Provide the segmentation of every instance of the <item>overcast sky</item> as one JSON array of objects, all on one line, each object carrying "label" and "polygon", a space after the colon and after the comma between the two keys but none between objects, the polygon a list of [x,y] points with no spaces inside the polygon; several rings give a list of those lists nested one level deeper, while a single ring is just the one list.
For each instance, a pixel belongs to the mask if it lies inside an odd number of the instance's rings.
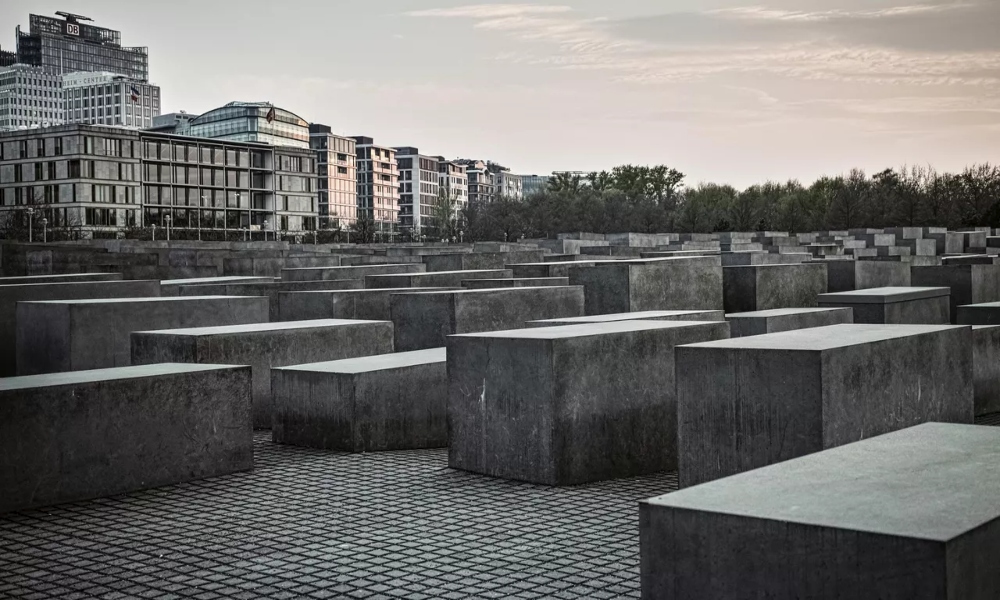
[{"label": "overcast sky", "polygon": [[346,135],[368,135],[387,145],[416,145],[423,153],[493,159],[520,173],[603,169],[622,163],[671,165],[688,175],[687,182],[714,181],[744,185],[768,179],[810,179],[859,167],[872,171],[907,164],[931,164],[942,170],[958,170],[974,162],[1000,162],[1000,0],[758,0],[579,0],[480,4],[450,0],[174,0],[170,3],[129,0],[1,0],[0,47],[13,48],[15,24],[27,28],[29,11],[49,15],[60,9],[93,17],[97,25],[122,30],[124,45],[149,46],[151,80],[162,87],[163,111],[203,112],[232,100],[269,101]]}]

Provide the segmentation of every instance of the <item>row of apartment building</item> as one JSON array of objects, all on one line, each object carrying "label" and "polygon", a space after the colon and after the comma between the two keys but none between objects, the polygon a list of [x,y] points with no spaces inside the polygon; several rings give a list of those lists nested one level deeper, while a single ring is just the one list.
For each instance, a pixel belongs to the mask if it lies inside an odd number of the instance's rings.
[{"label": "row of apartment building", "polygon": [[449,202],[456,217],[469,202],[487,202],[499,197],[523,198],[526,179],[493,162],[424,154],[414,146],[392,147],[376,144],[371,137],[338,135],[328,126],[309,122],[294,113],[268,103],[234,102],[199,115],[181,112],[161,115],[160,88],[149,82],[147,48],[122,46],[120,32],[91,25],[88,17],[58,12],[59,18],[30,15],[30,32],[17,31],[17,52],[0,52],[0,211],[15,211],[42,204],[49,224],[89,231],[154,225],[206,229],[271,229],[289,232],[348,227],[363,217],[385,234],[407,233],[418,237],[435,228],[439,203]]}]

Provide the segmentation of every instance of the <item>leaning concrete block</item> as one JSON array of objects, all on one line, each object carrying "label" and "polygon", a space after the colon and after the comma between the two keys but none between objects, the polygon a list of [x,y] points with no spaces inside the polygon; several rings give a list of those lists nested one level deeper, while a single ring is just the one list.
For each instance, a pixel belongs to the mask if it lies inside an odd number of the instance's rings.
[{"label": "leaning concrete block", "polygon": [[554,485],[569,485],[675,469],[677,451],[673,348],[691,342],[727,338],[729,326],[723,322],[626,321],[452,336],[448,338],[449,423],[450,429],[449,466],[504,478]]},{"label": "leaning concrete block", "polygon": [[180,295],[181,288],[185,286],[200,285],[220,285],[240,283],[260,283],[273,282],[275,278],[269,277],[237,276],[223,276],[221,277],[206,277],[162,280],[160,283],[161,291],[160,295],[164,297],[175,297]]},{"label": "leaning concrete block", "polygon": [[337,319],[350,319],[391,321],[390,302],[391,295],[400,293],[453,290],[457,288],[390,288],[392,289],[312,291],[279,293],[279,321],[294,321],[332,318]]},{"label": "leaning concrete block", "polygon": [[721,257],[717,256],[701,257],[649,259],[601,262],[588,266],[571,266],[569,270],[571,284],[585,286],[586,314],[591,315],[660,310],[721,309],[723,305]]},{"label": "leaning concrete block", "polygon": [[393,352],[393,326],[389,321],[321,320],[132,332],[131,337],[132,364],[152,364],[164,362],[251,365],[253,374],[253,423],[255,428],[264,429],[271,427],[272,418],[271,369],[275,367],[367,356]]},{"label": "leaning concrete block", "polygon": [[817,295],[827,292],[827,268],[825,263],[803,263],[805,264],[762,265],[727,267],[723,268],[725,303],[726,313],[733,313],[784,308],[814,307],[817,303]]},{"label": "leaning concrete block", "polygon": [[201,297],[97,299],[20,302],[17,307],[17,367],[19,375],[28,375],[127,366],[131,364],[130,332],[173,328],[263,323],[268,322],[268,303],[266,298],[250,297],[205,296]]},{"label": "leaning concrete block", "polygon": [[853,314],[851,308],[789,308],[740,313],[730,313],[725,316],[731,327],[731,338],[742,337],[842,324],[853,324]]},{"label": "leaning concrete block", "polygon": [[276,443],[352,452],[363,452],[445,447],[448,443],[447,418],[447,378],[445,348],[301,365],[272,370],[275,405],[273,438]]},{"label": "leaning concrete block", "polygon": [[973,421],[973,372],[972,333],[969,327],[942,325],[839,325],[690,345],[677,349],[676,359],[679,431],[680,440],[679,477],[682,488],[925,422],[934,421],[969,423]]},{"label": "leaning concrete block", "polygon": [[892,287],[907,287],[911,286],[910,265],[899,261],[863,260],[859,261],[830,261],[826,263],[828,275],[828,292],[836,292],[875,288]]},{"label": "leaning concrete block", "polygon": [[426,272],[426,266],[421,263],[408,263],[404,264],[385,264],[330,267],[296,268],[281,270],[281,277],[282,281],[304,281],[327,280],[363,279],[369,275]]},{"label": "leaning concrete block", "polygon": [[160,285],[158,281],[152,280],[137,281],[103,280],[92,281],[67,279],[49,283],[23,284],[10,284],[0,285],[0,377],[14,376],[17,372],[16,365],[16,306],[18,302],[63,299],[150,297],[160,296]]},{"label": "leaning concrete block", "polygon": [[280,321],[280,294],[284,292],[361,289],[364,283],[359,280],[322,280],[318,281],[274,281],[255,283],[247,283],[181,286],[179,296],[201,296],[212,295],[235,296],[256,296],[268,298],[269,306],[269,319],[273,322]]},{"label": "leaning concrete block", "polygon": [[1000,596],[1000,530],[1000,507],[994,497],[1000,486],[1000,429],[938,423],[922,425],[723,479],[642,502],[639,515],[642,598],[649,599],[766,598],[832,600],[863,598],[886,600],[989,600]]},{"label": "leaning concrete block", "polygon": [[676,310],[674,311],[652,311],[599,315],[530,321],[525,324],[526,327],[546,327],[572,325],[582,325],[596,323],[639,320],[658,321],[725,321],[725,311],[717,310]]},{"label": "leaning concrete block", "polygon": [[583,288],[577,286],[553,287],[447,291],[421,293],[399,294],[390,297],[391,319],[395,327],[396,351],[411,351],[444,346],[448,335],[521,328],[526,321],[553,318],[583,316],[584,300]]},{"label": "leaning concrete block", "polygon": [[950,288],[951,314],[957,315],[957,306],[1000,301],[1000,265],[988,264],[965,264],[960,265],[917,267],[911,269],[912,284],[916,286],[945,287]]},{"label": "leaning concrete block", "polygon": [[488,279],[509,278],[513,276],[511,270],[503,269],[488,269],[485,270],[437,272],[385,275],[374,275],[365,277],[365,288],[370,289],[401,288],[446,287],[461,287],[463,281],[475,279]]},{"label": "leaning concrete block", "polygon": [[944,287],[885,287],[843,292],[823,294],[818,297],[819,307],[848,307],[853,309],[855,323],[876,324],[950,324],[949,289]]},{"label": "leaning concrete block", "polygon": [[975,414],[979,416],[995,413],[1000,413],[1000,326],[993,325],[972,326],[974,345],[974,380]]},{"label": "leaning concrete block", "polygon": [[112,495],[251,469],[253,464],[249,367],[162,364],[57,374],[0,379],[0,513]]},{"label": "leaning concrete block", "polygon": [[461,282],[461,287],[465,289],[492,289],[501,288],[524,287],[569,286],[569,277],[552,277],[550,278],[529,278],[479,279],[465,280]]}]

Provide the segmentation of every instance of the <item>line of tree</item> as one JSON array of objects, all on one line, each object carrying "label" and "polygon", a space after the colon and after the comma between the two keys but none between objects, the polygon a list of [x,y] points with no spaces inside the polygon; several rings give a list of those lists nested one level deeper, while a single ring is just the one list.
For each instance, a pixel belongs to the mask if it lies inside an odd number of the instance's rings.
[{"label": "line of tree", "polygon": [[547,188],[524,199],[499,198],[489,202],[470,204],[463,212],[468,240],[507,240],[551,237],[562,232],[585,231],[600,233],[643,232],[787,231],[796,232],[901,226],[936,226],[953,228],[973,226],[1000,227],[1000,168],[987,164],[971,166],[960,173],[940,173],[929,167],[906,167],[886,170],[870,175],[858,169],[837,177],[823,177],[806,186],[798,181],[762,183],[739,190],[729,185],[703,183],[690,187],[684,186],[684,174],[665,166],[624,166],[584,176],[560,173],[549,180]]}]

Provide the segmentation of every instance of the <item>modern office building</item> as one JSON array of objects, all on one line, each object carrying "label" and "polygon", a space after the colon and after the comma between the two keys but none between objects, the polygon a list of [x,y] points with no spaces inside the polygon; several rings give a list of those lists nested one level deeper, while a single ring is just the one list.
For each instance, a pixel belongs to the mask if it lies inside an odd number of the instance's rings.
[{"label": "modern office building", "polygon": [[0,67],[5,67],[13,65],[17,63],[17,56],[15,51],[7,51],[0,48]]},{"label": "modern office building", "polygon": [[439,157],[421,155],[416,147],[396,147],[396,157],[399,168],[399,227],[401,231],[407,231],[414,235],[426,235],[429,228],[434,226],[433,219],[433,210],[439,199],[440,189]]},{"label": "modern office building", "polygon": [[318,124],[310,124],[310,144],[316,154],[318,171],[319,225],[320,229],[338,228],[345,229],[356,221],[358,209],[357,146],[356,139],[334,134],[329,126]]},{"label": "modern office building", "polygon": [[527,197],[540,192],[544,191],[547,187],[550,176],[531,174],[533,175],[521,175],[523,195]]},{"label": "modern office building", "polygon": [[288,233],[305,232],[316,228],[318,198],[315,189],[316,160],[311,150],[244,142],[233,142],[181,136],[116,127],[72,124],[46,128],[0,133],[0,213],[34,208],[53,227],[73,228],[85,235],[95,231],[115,231],[130,227],[155,225],[186,229],[217,230],[268,229]]},{"label": "modern office building", "polygon": [[0,69],[0,131],[44,127],[64,124],[64,110],[62,88],[62,77],[43,68],[20,64],[17,64]]},{"label": "modern office building", "polygon": [[168,113],[153,117],[151,126],[145,129],[162,133],[170,133],[180,135],[188,135],[191,121],[201,115],[187,113],[181,110],[180,112]]},{"label": "modern office building", "polygon": [[64,106],[64,121],[68,123],[78,123],[100,125],[110,125],[134,128],[148,128],[152,126],[154,118],[160,116],[160,87],[151,84],[129,79],[123,76],[106,72],[76,72],[62,76],[62,91]]},{"label": "modern office building", "polygon": [[188,135],[192,136],[243,142],[255,142],[287,147],[310,148],[310,138],[309,123],[294,113],[265,102],[232,102],[222,107],[207,112],[191,120],[187,130]]},{"label": "modern office building", "polygon": [[399,173],[396,152],[393,148],[376,145],[372,137],[354,136],[356,143],[357,167],[358,215],[373,221],[381,237],[391,240],[398,229],[400,207],[399,202]]},{"label": "modern office building", "polygon": [[442,157],[437,157],[439,166],[439,179],[441,194],[449,198],[454,201],[456,211],[459,213],[467,207],[468,203],[468,177],[465,166],[453,161],[446,160]]},{"label": "modern office building", "polygon": [[25,34],[18,25],[17,32],[17,62],[44,68],[58,75],[76,72],[111,72],[139,82],[148,82],[148,53],[145,47],[122,47],[120,32],[88,24],[91,18],[58,11],[57,18],[31,14],[29,18],[29,31]]}]

